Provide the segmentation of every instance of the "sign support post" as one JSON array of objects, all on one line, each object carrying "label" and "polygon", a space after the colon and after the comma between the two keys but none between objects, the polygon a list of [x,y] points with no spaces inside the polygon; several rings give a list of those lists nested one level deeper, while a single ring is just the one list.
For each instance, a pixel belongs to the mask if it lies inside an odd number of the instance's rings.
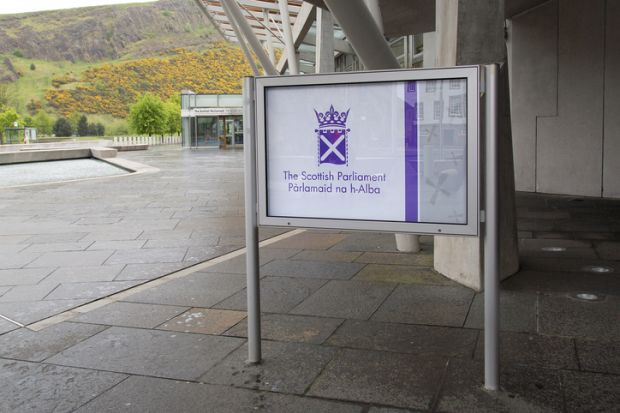
[{"label": "sign support post", "polygon": [[484,238],[484,338],[485,350],[484,354],[485,386],[487,390],[496,391],[499,387],[499,267],[498,202],[498,129],[497,64],[485,66],[486,95],[485,100],[485,213]]},{"label": "sign support post", "polygon": [[248,363],[259,363],[261,359],[260,303],[259,270],[259,258],[257,212],[256,160],[256,147],[254,89],[254,78],[245,76],[243,86],[244,120],[245,190],[245,222],[246,244],[247,304],[248,330]]}]

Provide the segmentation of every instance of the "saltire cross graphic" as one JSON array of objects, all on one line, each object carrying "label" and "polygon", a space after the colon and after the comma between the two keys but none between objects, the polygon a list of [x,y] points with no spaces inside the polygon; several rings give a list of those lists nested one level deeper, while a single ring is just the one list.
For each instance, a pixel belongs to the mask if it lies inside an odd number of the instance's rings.
[{"label": "saltire cross graphic", "polygon": [[332,143],[324,133],[320,133],[319,136],[321,142],[319,151],[320,155],[320,163],[337,163],[335,162],[329,162],[328,160],[332,154],[339,158],[342,163],[346,163],[346,141],[345,143],[346,133],[341,135]]},{"label": "saltire cross graphic", "polygon": [[349,114],[349,110],[340,112],[336,111],[332,104],[327,112],[322,113],[314,109],[319,126],[315,131],[317,134],[318,154],[318,165],[328,163],[338,165],[348,165],[348,137],[347,133],[351,130],[346,128],[346,122]]}]

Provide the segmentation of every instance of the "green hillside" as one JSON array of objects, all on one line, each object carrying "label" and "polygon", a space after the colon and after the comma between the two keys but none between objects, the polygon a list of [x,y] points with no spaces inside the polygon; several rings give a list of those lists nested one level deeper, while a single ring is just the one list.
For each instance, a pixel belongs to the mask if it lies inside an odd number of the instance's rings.
[{"label": "green hillside", "polygon": [[[154,3],[144,3],[104,6],[0,16],[0,106],[15,108],[23,117],[32,116],[39,111],[44,111],[53,117],[68,116],[74,113],[85,113],[94,121],[104,123],[110,129],[126,130],[125,116],[129,104],[139,95],[159,87],[163,96],[180,92],[180,84],[188,83],[184,77],[192,77],[191,72],[181,73],[170,65],[181,64],[173,59],[186,52],[193,59],[207,59],[202,65],[208,66],[208,57],[215,50],[222,54],[217,58],[232,59],[232,63],[222,65],[235,73],[232,77],[242,76],[246,69],[239,66],[239,50],[222,43],[222,39],[215,28],[192,0],[161,0]],[[191,84],[198,92],[218,89],[203,75],[203,84]],[[107,83],[93,78],[107,71],[115,75]],[[219,71],[218,75],[237,87],[237,82]],[[129,93],[117,95],[119,83]],[[145,78],[156,75],[159,86]],[[155,72],[144,73],[145,66]],[[172,83],[164,82],[169,74]]]}]

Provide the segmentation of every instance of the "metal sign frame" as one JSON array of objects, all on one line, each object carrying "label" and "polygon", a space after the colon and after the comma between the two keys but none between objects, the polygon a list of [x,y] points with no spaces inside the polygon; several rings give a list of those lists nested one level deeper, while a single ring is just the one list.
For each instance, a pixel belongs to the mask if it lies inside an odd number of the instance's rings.
[{"label": "metal sign frame", "polygon": [[[478,76],[483,76],[484,80],[476,79],[477,85],[483,85],[485,120],[483,129],[485,158],[484,165],[485,184],[484,189],[484,203],[480,206],[476,203],[476,223],[484,223],[480,234],[484,240],[484,371],[484,383],[486,390],[499,391],[499,231],[498,198],[499,151],[498,142],[499,129],[498,116],[498,64],[481,66]],[[256,100],[255,87],[257,83],[254,78],[248,77],[244,79],[245,202],[247,302],[248,326],[248,363],[260,363],[262,358],[260,315],[260,287],[258,217],[259,206],[257,191],[257,167]],[[484,207],[484,211],[479,211],[479,207]],[[481,167],[476,164],[476,171]],[[476,99],[480,96],[477,90]]]},{"label": "metal sign frame", "polygon": [[[313,75],[264,77],[255,78],[255,125],[257,160],[258,206],[258,224],[264,226],[297,227],[354,230],[368,230],[407,233],[462,235],[477,236],[479,232],[479,155],[480,114],[480,66],[461,66],[452,68],[399,70]],[[466,183],[466,224],[394,221],[304,217],[300,216],[269,216],[267,171],[268,159],[268,140],[266,124],[266,91],[270,88],[294,86],[307,86],[390,83],[408,81],[466,79],[467,116]]]}]

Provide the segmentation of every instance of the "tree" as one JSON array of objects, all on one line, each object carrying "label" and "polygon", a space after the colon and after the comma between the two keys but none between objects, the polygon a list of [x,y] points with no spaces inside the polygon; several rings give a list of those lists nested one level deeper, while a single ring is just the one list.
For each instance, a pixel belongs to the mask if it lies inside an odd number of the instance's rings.
[{"label": "tree", "polygon": [[103,124],[99,123],[89,123],[88,126],[88,135],[91,136],[104,136],[105,134],[105,128]]},{"label": "tree", "polygon": [[167,118],[165,105],[160,98],[154,95],[147,93],[138,99],[136,103],[130,106],[129,123],[133,131],[137,133],[150,135],[155,134],[163,134],[166,130],[166,120]]},{"label": "tree", "polygon": [[70,114],[67,119],[71,125],[72,131],[76,131],[78,126],[79,121],[82,115],[78,112],[74,112]]},{"label": "tree", "polygon": [[31,63],[30,66],[30,70],[33,71],[36,69],[36,65],[33,63]]},{"label": "tree", "polygon": [[89,134],[89,127],[87,117],[83,114],[79,119],[77,125],[76,131],[78,136],[88,136]]},{"label": "tree", "polygon": [[104,125],[100,123],[97,123],[95,124],[96,128],[96,136],[105,136],[105,129]]},{"label": "tree", "polygon": [[170,134],[179,134],[181,131],[181,114],[180,95],[173,95],[165,102],[166,114],[166,127],[165,131]]},{"label": "tree", "polygon": [[33,126],[37,129],[37,133],[43,135],[47,135],[51,134],[54,124],[53,120],[43,111],[39,111],[33,118]]},{"label": "tree", "polygon": [[54,125],[53,130],[54,134],[58,137],[67,137],[72,135],[73,131],[73,129],[70,122],[65,118],[58,118]]},{"label": "tree", "polygon": [[14,127],[14,122],[18,122],[20,125],[22,120],[20,115],[12,108],[7,108],[4,112],[0,112],[0,135],[4,133],[4,128],[10,128]]}]

